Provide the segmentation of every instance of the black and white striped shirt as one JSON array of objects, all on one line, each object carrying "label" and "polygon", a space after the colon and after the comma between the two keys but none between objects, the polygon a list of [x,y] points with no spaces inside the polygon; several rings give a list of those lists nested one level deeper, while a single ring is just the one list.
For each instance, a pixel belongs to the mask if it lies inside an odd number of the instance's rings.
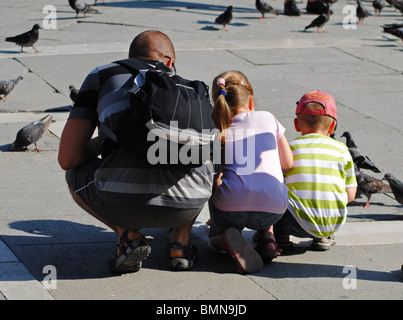
[{"label": "black and white striped shirt", "polygon": [[[182,208],[199,208],[208,200],[211,194],[213,177],[213,166],[208,163],[184,173],[171,171],[160,167],[145,164],[142,160],[132,156],[121,148],[116,148],[109,154],[103,157],[101,166],[95,173],[95,184],[100,195],[106,199],[123,201],[135,205],[152,205]],[[83,118],[92,122],[94,127],[106,121],[112,124],[117,114],[130,106],[130,96],[128,92],[132,86],[135,75],[125,68],[115,63],[112,63],[98,67],[88,74],[81,87],[75,104],[68,118]],[[100,129],[99,134],[101,145],[105,142],[106,137]],[[156,62],[149,61],[151,66]]]}]

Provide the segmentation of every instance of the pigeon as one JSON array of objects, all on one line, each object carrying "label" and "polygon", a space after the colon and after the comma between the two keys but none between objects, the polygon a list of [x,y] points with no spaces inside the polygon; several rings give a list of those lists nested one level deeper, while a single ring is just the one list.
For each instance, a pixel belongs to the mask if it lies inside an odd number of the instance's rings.
[{"label": "pigeon", "polygon": [[385,1],[383,0],[373,0],[373,3],[372,4],[375,11],[375,14],[379,16],[382,10],[385,6]]},{"label": "pigeon", "polygon": [[385,179],[388,181],[393,193],[396,200],[398,202],[402,205],[403,205],[403,182],[399,181],[394,175],[390,173],[386,173],[384,176],[384,180]]},{"label": "pigeon", "polygon": [[75,103],[77,98],[78,92],[78,91],[75,87],[74,85],[70,85],[69,88],[70,92],[70,96],[71,100]]},{"label": "pigeon", "polygon": [[4,40],[8,42],[13,42],[20,46],[21,46],[21,52],[24,52],[22,47],[28,47],[32,46],[36,53],[40,53],[39,52],[34,46],[34,44],[38,41],[39,35],[39,29],[41,29],[42,28],[38,25],[40,24],[35,24],[30,31],[11,37],[8,37]]},{"label": "pigeon", "polygon": [[357,0],[357,4],[356,13],[358,19],[358,23],[361,24],[363,24],[365,18],[368,17],[368,10],[364,7],[362,6],[360,1],[358,0]]},{"label": "pigeon", "polygon": [[330,17],[330,10],[328,9],[329,10],[325,13],[322,13],[316,18],[307,26],[305,27],[304,31],[308,30],[310,28],[317,27],[317,32],[326,32],[326,29],[325,31],[324,26],[329,19]]},{"label": "pigeon", "polygon": [[313,1],[307,1],[307,4],[306,9],[307,13],[315,14],[319,14],[326,13],[329,7],[329,3],[325,1],[321,0],[317,0]]},{"label": "pigeon", "polygon": [[86,17],[87,12],[92,13],[101,13],[97,10],[92,8],[84,2],[77,0],[69,0],[69,3],[72,9],[74,9],[76,12],[76,19],[78,16],[79,12],[83,12],[84,13],[84,17]]},{"label": "pigeon", "polygon": [[393,0],[392,4],[394,8],[400,11],[403,16],[403,1],[399,0]]},{"label": "pigeon", "polygon": [[301,13],[296,4],[295,0],[285,0],[284,3],[284,14],[290,16],[300,16]]},{"label": "pigeon", "polygon": [[51,124],[52,116],[47,115],[39,120],[31,123],[25,126],[18,131],[15,140],[8,148],[9,151],[14,151],[27,150],[29,145],[34,144],[35,146],[35,151],[39,152],[40,150],[37,146],[38,141],[47,130]]},{"label": "pigeon", "polygon": [[370,200],[372,195],[378,193],[391,193],[392,191],[391,186],[386,184],[381,180],[375,178],[369,175],[368,175],[361,171],[355,166],[356,172],[357,185],[358,185],[357,189],[356,198],[362,195],[367,196],[367,202],[363,207],[370,206]]},{"label": "pigeon", "polygon": [[257,9],[261,14],[262,15],[260,19],[264,19],[265,12],[266,13],[272,13],[276,15],[278,15],[279,14],[277,10],[276,10],[267,3],[262,0],[256,0],[255,4]]},{"label": "pigeon", "polygon": [[359,169],[368,169],[373,171],[374,172],[379,173],[381,172],[373,163],[358,147],[355,143],[351,136],[351,134],[347,131],[343,133],[341,137],[345,137],[346,139],[346,144],[349,149],[349,151],[355,164],[356,164]]},{"label": "pigeon", "polygon": [[232,15],[233,6],[231,5],[232,6],[228,6],[225,12],[221,14],[215,19],[215,23],[220,24],[221,24],[224,26],[224,30],[227,31],[227,26],[231,21],[233,16]]},{"label": "pigeon", "polygon": [[13,90],[15,86],[19,81],[23,79],[23,77],[21,76],[16,77],[18,78],[8,80],[4,80],[0,81],[0,94],[3,94],[3,96],[4,97],[0,98],[0,101],[5,101],[6,98],[9,93]]},{"label": "pigeon", "polygon": [[401,39],[403,43],[403,24],[387,24],[383,26],[383,32],[391,34]]}]

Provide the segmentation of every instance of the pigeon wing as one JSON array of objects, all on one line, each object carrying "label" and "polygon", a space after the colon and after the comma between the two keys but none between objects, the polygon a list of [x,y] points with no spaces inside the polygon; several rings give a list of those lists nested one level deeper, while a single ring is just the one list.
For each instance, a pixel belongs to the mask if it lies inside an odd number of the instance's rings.
[{"label": "pigeon wing", "polygon": [[85,3],[80,1],[76,1],[75,4],[75,8],[80,11],[83,12],[85,12],[89,10],[89,6]]},{"label": "pigeon wing", "polygon": [[5,40],[9,42],[13,42],[19,45],[24,45],[30,42],[31,37],[30,35],[31,31],[29,31],[24,33],[13,37],[9,37],[5,39]]},{"label": "pigeon wing", "polygon": [[326,21],[326,17],[325,15],[321,15],[319,16],[312,21],[310,25],[306,26],[305,29],[306,30],[313,27],[319,27],[325,23]]}]

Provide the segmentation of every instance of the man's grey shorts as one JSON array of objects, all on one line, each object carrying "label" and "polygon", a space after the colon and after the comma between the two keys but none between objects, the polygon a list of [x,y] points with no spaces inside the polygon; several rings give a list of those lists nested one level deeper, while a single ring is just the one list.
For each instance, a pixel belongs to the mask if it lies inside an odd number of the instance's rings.
[{"label": "man's grey shorts", "polygon": [[151,228],[171,228],[180,226],[194,220],[199,214],[202,208],[188,209],[184,209],[171,207],[146,205],[144,206],[133,204],[123,204],[118,201],[112,202],[108,202],[98,196],[95,184],[93,183],[95,170],[100,166],[101,160],[97,158],[93,158],[76,168],[67,170],[66,175],[66,179],[69,186],[95,213],[108,222],[121,227],[130,229]]},{"label": "man's grey shorts", "polygon": [[278,214],[265,212],[247,211],[231,212],[219,210],[219,209],[215,207],[213,203],[209,202],[210,214],[211,219],[210,222],[210,228],[209,237],[213,237],[211,236],[222,233],[229,227],[234,227],[240,231],[242,231],[245,227],[253,230],[265,230],[269,227],[273,225],[282,218],[283,214]]}]

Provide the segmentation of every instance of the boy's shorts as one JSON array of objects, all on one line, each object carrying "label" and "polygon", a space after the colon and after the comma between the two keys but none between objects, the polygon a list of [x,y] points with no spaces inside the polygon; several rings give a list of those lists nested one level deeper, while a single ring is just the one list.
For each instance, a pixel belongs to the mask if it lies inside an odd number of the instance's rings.
[{"label": "boy's shorts", "polygon": [[215,207],[213,203],[210,200],[209,204],[210,212],[210,225],[209,238],[217,234],[223,233],[227,228],[234,227],[240,231],[242,231],[245,227],[253,230],[265,230],[269,227],[275,224],[284,214],[278,214],[265,212],[249,211],[223,211]]},{"label": "boy's shorts", "polygon": [[277,236],[290,235],[301,238],[316,238],[303,229],[296,220],[290,211],[287,209],[283,216],[274,226],[274,231],[275,237]]},{"label": "boy's shorts", "polygon": [[114,225],[129,229],[152,228],[171,228],[181,226],[195,219],[199,214],[203,207],[199,208],[186,209],[162,206],[144,205],[121,203],[118,199],[114,202],[107,202],[98,196],[94,180],[94,174],[97,168],[99,168],[101,161],[99,158],[93,158],[76,168],[67,170],[66,175],[66,179],[69,186],[94,212],[106,221]]}]

